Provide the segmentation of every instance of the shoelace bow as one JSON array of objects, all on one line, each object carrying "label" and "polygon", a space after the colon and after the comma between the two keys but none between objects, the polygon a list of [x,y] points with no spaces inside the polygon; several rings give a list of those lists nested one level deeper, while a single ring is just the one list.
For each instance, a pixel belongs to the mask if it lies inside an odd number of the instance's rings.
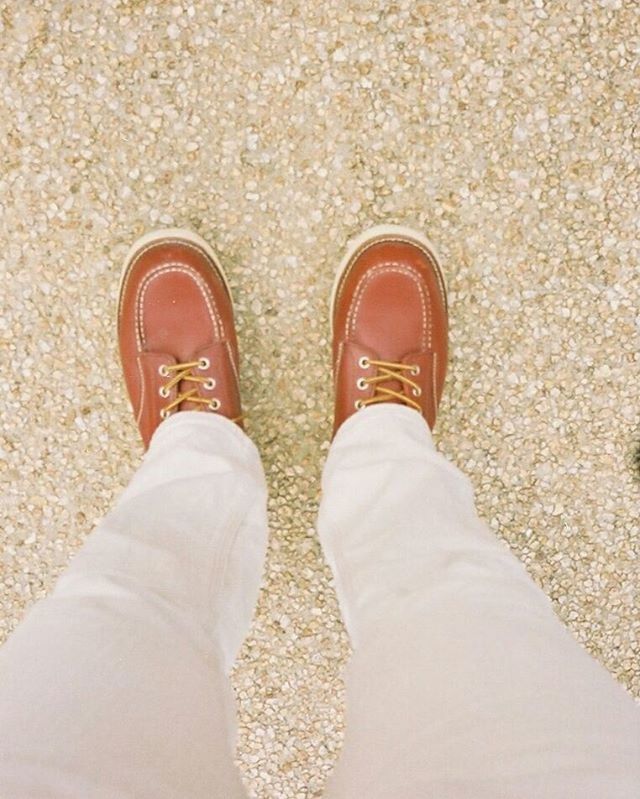
[{"label": "shoelace bow", "polygon": [[[179,407],[183,402],[187,401],[205,406],[210,410],[215,411],[219,410],[221,403],[219,399],[214,397],[209,399],[201,396],[198,392],[198,385],[202,385],[209,390],[214,390],[216,383],[215,379],[194,374],[193,369],[205,370],[209,368],[210,362],[208,358],[201,358],[195,361],[159,366],[159,374],[163,377],[171,378],[161,387],[159,392],[161,397],[168,398],[172,389],[182,383],[196,383],[195,387],[178,393],[174,400],[161,409],[160,414],[163,420],[168,417],[173,409]],[[239,416],[231,421],[238,422],[243,416]]]},{"label": "shoelace bow", "polygon": [[377,375],[367,378],[360,378],[357,382],[358,388],[362,390],[369,386],[374,386],[374,393],[372,397],[356,401],[356,408],[360,409],[378,403],[396,400],[418,411],[422,410],[420,404],[409,396],[384,385],[389,382],[396,381],[410,388],[414,397],[419,397],[422,392],[420,386],[407,375],[417,376],[420,372],[420,367],[416,365],[370,359],[363,356],[358,363],[364,369],[372,366],[377,368]]}]

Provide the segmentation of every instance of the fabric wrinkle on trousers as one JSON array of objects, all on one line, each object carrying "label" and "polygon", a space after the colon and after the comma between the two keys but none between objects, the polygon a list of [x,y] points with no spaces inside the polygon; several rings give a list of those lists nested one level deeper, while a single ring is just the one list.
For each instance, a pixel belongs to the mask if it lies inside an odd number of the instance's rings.
[{"label": "fabric wrinkle on trousers", "polygon": [[328,799],[562,799],[630,799],[640,797],[640,713],[632,699],[577,642],[556,617],[546,596],[537,588],[520,563],[476,515],[472,485],[433,445],[430,431],[421,416],[408,408],[388,405],[370,408],[351,417],[339,430],[331,448],[323,476],[323,493],[318,526],[324,551],[334,573],[340,605],[354,650],[346,672],[346,727],[344,747],[327,792]]},{"label": "fabric wrinkle on trousers", "polygon": [[113,510],[90,536],[49,597],[37,604],[0,651],[0,796],[15,799],[147,799],[240,799],[247,796],[233,762],[235,709],[227,675],[250,623],[260,584],[267,537],[265,480],[256,447],[236,425],[220,416],[183,411],[159,426],[142,464]]},{"label": "fabric wrinkle on trousers", "polygon": [[[640,795],[640,715],[632,700],[568,633],[521,565],[476,516],[471,485],[434,447],[427,426],[417,413],[397,405],[359,412],[342,426],[330,450],[324,474],[319,533],[332,569],[354,652],[347,670],[347,728],[344,748],[327,790],[327,799],[573,799],[627,799]],[[236,718],[227,674],[248,627],[259,588],[267,532],[265,483],[257,451],[241,430],[222,417],[194,412],[177,414],[161,425],[139,470],[113,510],[90,537],[50,596],[36,605],[0,652],[0,795],[20,799],[242,799],[247,796],[232,760]]]}]

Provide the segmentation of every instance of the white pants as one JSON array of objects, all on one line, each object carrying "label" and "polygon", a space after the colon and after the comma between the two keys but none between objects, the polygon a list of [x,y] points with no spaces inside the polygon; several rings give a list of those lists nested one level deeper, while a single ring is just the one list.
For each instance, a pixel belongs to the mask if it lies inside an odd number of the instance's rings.
[{"label": "white pants", "polygon": [[[426,424],[414,410],[384,405],[357,414],[343,425],[332,446],[324,474],[319,533],[334,574],[354,653],[347,672],[347,730],[344,750],[326,793],[332,799],[634,799],[640,796],[640,713],[632,700],[569,635],[522,567],[476,516],[471,486],[460,472],[435,451]],[[232,760],[235,731],[233,701],[227,674],[248,627],[258,591],[267,536],[265,484],[257,450],[240,429],[220,416],[182,412],[161,425],[136,477],[46,599],[39,603],[0,651],[0,796],[9,799],[239,799],[247,795]]]}]

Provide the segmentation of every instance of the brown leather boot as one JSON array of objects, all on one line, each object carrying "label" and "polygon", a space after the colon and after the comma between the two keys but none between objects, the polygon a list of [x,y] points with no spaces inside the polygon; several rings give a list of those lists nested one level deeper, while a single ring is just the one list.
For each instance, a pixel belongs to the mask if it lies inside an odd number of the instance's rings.
[{"label": "brown leather boot", "polygon": [[118,332],[121,360],[130,400],[146,449],[160,421],[181,410],[198,410],[219,413],[236,422],[241,423],[241,408],[238,371],[238,353],[231,296],[228,284],[215,252],[198,236],[185,230],[169,229],[146,234],[134,244],[125,261],[118,302]]},{"label": "brown leather boot", "polygon": [[402,404],[419,412],[433,429],[446,374],[448,329],[446,290],[434,248],[423,235],[405,228],[393,226],[380,226],[371,229],[352,242],[338,272],[332,300],[333,358],[335,389],[335,409],[334,434],[342,423],[354,413],[380,403],[390,402]]}]

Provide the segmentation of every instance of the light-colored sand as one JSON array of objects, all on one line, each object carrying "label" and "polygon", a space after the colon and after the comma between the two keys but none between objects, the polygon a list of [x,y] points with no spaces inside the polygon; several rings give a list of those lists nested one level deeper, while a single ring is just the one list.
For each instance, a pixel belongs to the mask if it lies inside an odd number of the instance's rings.
[{"label": "light-colored sand", "polygon": [[640,294],[638,235],[639,64],[632,45],[640,23],[636,0],[460,1],[177,2],[40,0],[0,6],[1,402],[0,474],[2,514],[0,628],[4,636],[45,591],[134,470],[142,452],[122,387],[114,337],[114,308],[121,258],[135,236],[161,225],[188,226],[211,240],[222,255],[236,295],[250,431],[264,454],[272,493],[269,571],[254,627],[235,674],[242,725],[238,759],[257,798],[300,799],[318,796],[341,742],[341,670],[347,650],[333,593],[313,529],[320,469],[330,434],[330,380],[327,310],[333,272],[348,237],[376,221],[418,225],[439,245],[450,288],[453,360],[437,436],[443,450],[470,475],[481,513],[518,554],[580,640],[636,695],[640,695],[638,584],[638,486],[633,481],[633,449],[637,438],[638,338],[634,327]]}]

